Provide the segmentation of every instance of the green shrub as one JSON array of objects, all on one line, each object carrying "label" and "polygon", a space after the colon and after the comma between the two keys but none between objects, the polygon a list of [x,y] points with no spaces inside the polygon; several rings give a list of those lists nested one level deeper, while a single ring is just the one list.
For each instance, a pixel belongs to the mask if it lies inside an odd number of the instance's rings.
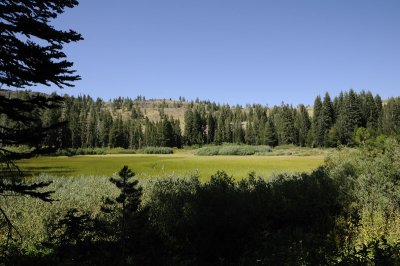
[{"label": "green shrub", "polygon": [[4,149],[12,152],[19,153],[28,153],[32,151],[34,149],[25,145],[20,145],[18,146],[5,146]]},{"label": "green shrub", "polygon": [[55,154],[57,156],[66,156],[85,155],[95,155],[116,154],[135,154],[135,150],[130,149],[126,149],[118,147],[119,148],[72,148],[62,149],[58,150]]},{"label": "green shrub", "polygon": [[218,155],[219,151],[219,146],[208,146],[210,147],[206,147],[200,148],[195,151],[195,155],[204,156],[211,156]]},{"label": "green shrub", "polygon": [[269,146],[261,145],[257,146],[243,145],[224,145],[220,146],[210,146],[201,148],[197,150],[196,149],[195,155],[203,156],[226,155],[239,155],[237,156],[255,155],[253,154],[262,155],[271,152],[272,152],[272,148]]},{"label": "green shrub", "polygon": [[218,155],[242,155],[240,156],[249,155],[254,155],[255,153],[255,149],[251,146],[247,146],[222,146],[219,151]]},{"label": "green shrub", "polygon": [[173,154],[173,149],[169,147],[148,147],[144,149],[144,153],[147,154]]},{"label": "green shrub", "polygon": [[264,145],[257,145],[259,146],[254,146],[255,152],[255,154],[259,155],[263,155],[267,153],[271,153],[272,152],[272,148],[270,146]]}]

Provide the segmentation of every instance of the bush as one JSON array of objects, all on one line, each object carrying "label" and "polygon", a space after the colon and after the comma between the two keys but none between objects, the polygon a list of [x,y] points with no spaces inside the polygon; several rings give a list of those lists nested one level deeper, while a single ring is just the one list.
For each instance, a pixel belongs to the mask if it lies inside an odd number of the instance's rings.
[{"label": "bush", "polygon": [[211,156],[218,155],[219,151],[219,146],[208,146],[210,147],[206,147],[200,148],[195,151],[195,155],[204,156]]},{"label": "bush", "polygon": [[272,152],[272,148],[270,146],[262,145],[257,145],[259,146],[254,146],[256,156],[257,155],[263,155],[267,153],[271,153]]},{"label": "bush", "polygon": [[253,155],[257,154],[258,155],[262,155],[267,153],[272,152],[272,148],[269,146],[261,145],[257,146],[243,145],[224,145],[222,146],[214,146],[204,147],[197,150],[196,150],[195,154],[201,156],[227,155],[236,155],[240,156]]},{"label": "bush", "polygon": [[130,149],[126,149],[118,147],[119,148],[72,148],[62,149],[58,150],[55,154],[57,156],[66,156],[85,155],[95,155],[116,154],[135,154],[135,150]]},{"label": "bush", "polygon": [[159,180],[150,189],[147,203],[150,213],[150,220],[165,241],[166,248],[173,256],[172,265],[217,265],[222,261],[227,265],[253,265],[257,264],[274,265],[326,265],[326,259],[336,251],[335,239],[326,236],[334,231],[336,217],[340,214],[342,206],[338,202],[338,193],[332,181],[322,168],[310,174],[301,174],[294,176],[281,175],[272,182],[252,176],[239,182],[235,182],[232,177],[223,172],[217,172],[209,182],[201,183],[197,180]]},{"label": "bush", "polygon": [[342,200],[351,203],[352,208],[356,211],[359,216],[359,220],[355,225],[359,226],[359,233],[356,240],[362,243],[368,243],[369,241],[383,236],[389,241],[394,241],[400,238],[400,229],[399,225],[400,217],[400,212],[399,208],[400,196],[399,182],[400,178],[400,143],[396,140],[392,138],[387,138],[382,144],[372,146],[366,145],[363,148],[353,149],[342,148],[338,153],[330,155],[326,161],[326,165],[331,177],[340,188]]},{"label": "bush", "polygon": [[147,154],[173,154],[173,149],[169,147],[148,147],[144,149],[144,153]]},{"label": "bush", "polygon": [[32,152],[33,148],[29,147],[25,145],[21,145],[17,146],[8,146],[2,147],[6,150],[10,151],[11,152],[20,153],[24,154],[22,153],[27,153]]}]

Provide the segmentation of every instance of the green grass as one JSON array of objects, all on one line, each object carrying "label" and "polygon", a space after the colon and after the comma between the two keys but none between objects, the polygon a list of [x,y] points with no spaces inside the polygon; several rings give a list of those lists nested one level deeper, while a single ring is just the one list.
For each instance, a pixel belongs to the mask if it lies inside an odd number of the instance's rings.
[{"label": "green grass", "polygon": [[212,174],[219,170],[222,170],[238,179],[246,177],[248,173],[253,171],[258,175],[267,177],[274,173],[310,171],[321,165],[324,160],[324,156],[212,156],[195,156],[187,152],[183,153],[179,153],[166,155],[146,155],[142,154],[124,155],[89,155],[69,157],[60,156],[58,157],[40,157],[19,161],[18,164],[27,175],[37,175],[43,173],[55,176],[109,176],[120,170],[123,165],[126,165],[136,172],[138,178],[155,177],[164,177],[172,174],[182,176],[198,174],[201,180],[208,180]]}]

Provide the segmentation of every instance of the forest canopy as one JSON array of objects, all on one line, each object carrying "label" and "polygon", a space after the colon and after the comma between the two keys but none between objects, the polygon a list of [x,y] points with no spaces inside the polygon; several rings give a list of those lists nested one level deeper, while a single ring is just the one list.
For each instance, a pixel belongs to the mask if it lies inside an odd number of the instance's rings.
[{"label": "forest canopy", "polygon": [[[185,145],[221,144],[226,143],[275,146],[289,144],[300,146],[319,147],[356,146],[363,145],[369,139],[373,139],[380,135],[395,135],[400,133],[400,98],[392,98],[382,101],[379,95],[373,95],[370,91],[357,93],[353,90],[341,93],[332,99],[327,92],[323,98],[317,96],[312,107],[301,104],[297,107],[287,104],[270,107],[259,105],[235,106],[223,105],[208,101],[187,101],[182,98],[178,101],[166,100],[145,100],[143,96],[133,99],[120,97],[108,102],[85,95],[76,97],[65,95],[63,104],[55,109],[37,110],[37,123],[44,127],[65,121],[69,123],[48,133],[41,143],[43,146],[61,149],[120,147],[128,149],[138,149],[148,147],[181,147]],[[1,95],[13,98],[30,99],[34,94],[30,92],[19,92],[1,91]],[[12,122],[3,118],[8,126],[12,127]]]}]

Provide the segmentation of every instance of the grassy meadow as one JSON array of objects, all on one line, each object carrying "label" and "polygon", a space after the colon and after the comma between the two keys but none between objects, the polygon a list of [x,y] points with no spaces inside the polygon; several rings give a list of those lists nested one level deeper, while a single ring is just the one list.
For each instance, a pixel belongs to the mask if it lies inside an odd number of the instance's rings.
[{"label": "grassy meadow", "polygon": [[117,172],[124,164],[134,170],[138,178],[157,177],[163,177],[171,175],[185,176],[194,174],[199,175],[200,179],[204,181],[209,179],[211,175],[218,171],[224,171],[238,179],[246,176],[253,171],[258,175],[267,177],[274,173],[311,171],[322,164],[324,160],[324,156],[320,155],[310,156],[292,156],[288,155],[278,156],[196,156],[188,151],[182,151],[174,154],[162,155],[128,154],[96,155],[88,155],[68,157],[64,156],[52,157],[40,157],[19,161],[18,163],[22,170],[28,175],[38,175],[42,173],[48,174],[54,176],[109,176]]}]

